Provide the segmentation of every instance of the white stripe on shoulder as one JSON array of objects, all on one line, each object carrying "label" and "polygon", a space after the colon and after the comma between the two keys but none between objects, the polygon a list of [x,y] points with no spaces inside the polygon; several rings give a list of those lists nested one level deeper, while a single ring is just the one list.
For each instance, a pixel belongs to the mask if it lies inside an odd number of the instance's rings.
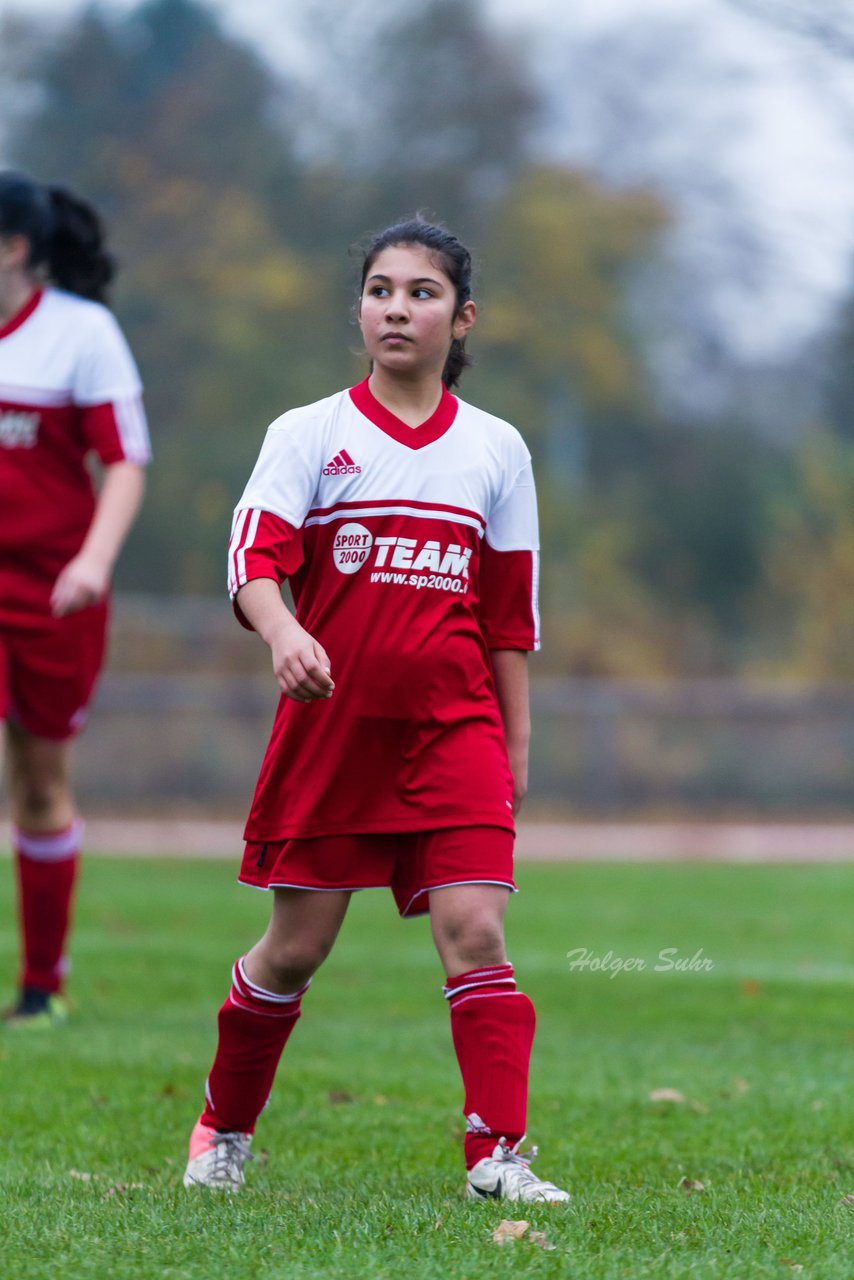
[{"label": "white stripe on shoulder", "polygon": [[151,452],[146,420],[140,396],[121,398],[112,402],[122,448],[127,460],[142,466],[150,460]]},{"label": "white stripe on shoulder", "polygon": [[262,511],[261,507],[252,510],[243,542],[236,554],[236,561],[237,583],[238,588],[246,583],[247,579],[246,564],[246,551],[253,547]]},{"label": "white stripe on shoulder", "polygon": [[239,545],[243,530],[249,514],[249,509],[243,509],[235,512],[232,527],[232,534],[229,545],[228,554],[228,589],[230,597],[234,597],[238,588],[235,554]]}]

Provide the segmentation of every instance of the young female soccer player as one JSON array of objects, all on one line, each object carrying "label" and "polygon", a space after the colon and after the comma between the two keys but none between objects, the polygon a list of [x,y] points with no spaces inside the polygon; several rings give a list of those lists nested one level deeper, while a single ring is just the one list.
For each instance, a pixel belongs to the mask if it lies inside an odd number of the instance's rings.
[{"label": "young female soccer player", "polygon": [[[528,743],[527,650],[538,648],[536,505],[529,454],[515,429],[449,394],[467,363],[464,341],[475,320],[469,252],[445,230],[418,220],[391,227],[374,240],[363,266],[358,318],[373,372],[362,384],[274,421],[235,516],[229,555],[230,587],[239,618],[267,642],[282,695],[247,826],[241,881],[274,891],[271,924],[262,939],[234,965],[231,990],[219,1013],[219,1040],[201,1117],[192,1134],[184,1184],[238,1190],[257,1118],[268,1100],[279,1058],[300,1014],[302,997],[336,938],[354,889],[389,885],[404,917],[429,911],[433,937],[445,970],[452,1034],[465,1088],[467,1195],[534,1201],[567,1201],[568,1194],[536,1176],[518,1149],[524,1135],[534,1008],[517,988],[503,942],[503,914],[513,885],[513,820],[526,788]],[[284,606],[279,585],[289,578],[297,617]]]},{"label": "young female soccer player", "polygon": [[[18,882],[23,961],[19,997],[6,1016],[10,1026],[46,1026],[64,1015],[61,999],[71,907],[82,832],[69,781],[70,740],[82,727],[104,651],[108,588],[113,566],[139,505],[149,448],[137,371],[122,334],[102,300],[113,271],[95,211],[65,190],[41,186],[21,174],[0,172],[0,720],[5,718],[9,783]],[[100,459],[104,477],[96,498],[87,465],[90,454]]]}]

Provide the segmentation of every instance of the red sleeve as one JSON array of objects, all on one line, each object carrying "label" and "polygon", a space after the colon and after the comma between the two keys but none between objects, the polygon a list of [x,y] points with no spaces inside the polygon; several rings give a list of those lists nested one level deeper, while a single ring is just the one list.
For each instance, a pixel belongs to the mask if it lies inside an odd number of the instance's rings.
[{"label": "red sleeve", "polygon": [[535,650],[540,648],[538,604],[538,552],[525,550],[498,551],[484,538],[481,548],[478,610],[481,629],[489,649]]},{"label": "red sleeve", "polygon": [[131,396],[81,408],[83,437],[87,448],[95,451],[104,465],[125,461],[145,465],[150,459],[150,449],[147,425],[141,397]]},{"label": "red sleeve", "polygon": [[235,513],[228,556],[229,564],[229,592],[238,621],[248,630],[253,630],[237,604],[236,595],[240,588],[252,579],[270,578],[280,585],[301,566],[304,557],[301,531],[273,513],[257,508],[243,508]]}]

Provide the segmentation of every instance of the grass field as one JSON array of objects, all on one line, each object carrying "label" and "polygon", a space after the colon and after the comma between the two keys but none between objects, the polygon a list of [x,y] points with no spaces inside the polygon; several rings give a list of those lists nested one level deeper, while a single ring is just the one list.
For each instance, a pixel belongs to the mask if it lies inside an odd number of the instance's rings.
[{"label": "grass field", "polygon": [[[424,921],[400,924],[382,892],[358,896],[332,958],[314,983],[258,1133],[246,1193],[230,1199],[180,1188],[186,1146],[214,1045],[214,1015],[227,987],[230,963],[266,922],[266,896],[235,886],[233,868],[220,864],[90,859],[84,872],[75,949],[73,1022],[48,1034],[0,1032],[0,1077],[4,1110],[0,1274],[15,1280],[219,1279],[291,1277],[609,1277],[853,1277],[854,1209],[840,1202],[854,1191],[851,1091],[854,1019],[851,911],[854,867],[523,865],[509,918],[510,954],[539,1011],[528,1135],[541,1146],[540,1172],[574,1190],[573,1207],[471,1205],[461,1200],[461,1100],[437,966]],[[525,1218],[555,1246],[492,1243],[492,1232],[502,1218]],[[0,958],[11,979],[14,961],[10,869],[2,866]],[[575,948],[647,965],[615,974],[571,967],[566,953]],[[676,948],[674,959],[709,959],[712,971],[655,972],[661,948]],[[678,1090],[686,1101],[650,1101],[652,1090]],[[679,1187],[683,1177],[704,1185],[691,1193]]]}]

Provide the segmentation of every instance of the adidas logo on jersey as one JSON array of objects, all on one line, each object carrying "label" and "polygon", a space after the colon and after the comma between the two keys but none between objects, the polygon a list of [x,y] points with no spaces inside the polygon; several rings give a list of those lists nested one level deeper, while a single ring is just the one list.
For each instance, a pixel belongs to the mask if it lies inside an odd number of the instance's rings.
[{"label": "adidas logo on jersey", "polygon": [[327,476],[331,476],[349,474],[360,474],[362,470],[361,466],[357,465],[345,449],[343,449],[324,467],[322,475]]}]

